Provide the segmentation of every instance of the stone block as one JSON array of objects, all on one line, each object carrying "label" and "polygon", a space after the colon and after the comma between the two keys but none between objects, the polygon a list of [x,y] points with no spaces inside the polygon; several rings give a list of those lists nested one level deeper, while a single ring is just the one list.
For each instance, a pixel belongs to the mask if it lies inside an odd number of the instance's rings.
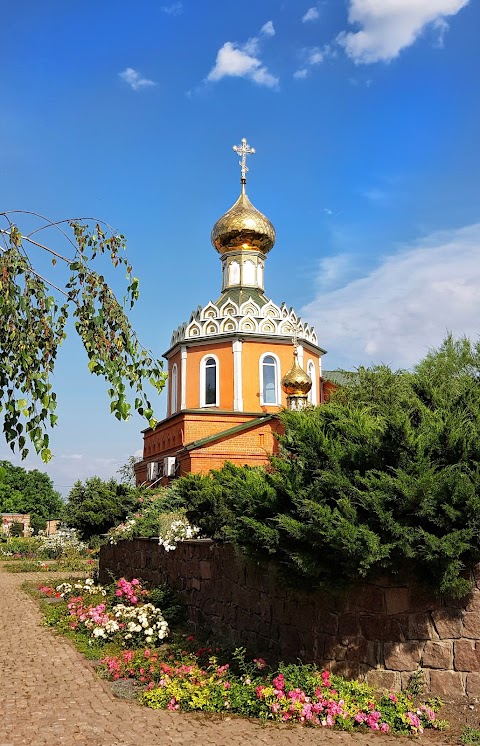
[{"label": "stone block", "polygon": [[199,565],[200,573],[200,577],[203,579],[211,579],[212,577],[211,564],[209,561],[204,560],[200,560]]},{"label": "stone block", "polygon": [[409,610],[410,593],[409,589],[405,587],[406,588],[386,588],[384,592],[385,594],[386,613],[390,615],[403,613]]},{"label": "stone block", "polygon": [[466,693],[468,697],[475,699],[480,699],[480,673],[467,673],[466,678]]},{"label": "stone block", "polygon": [[360,620],[358,614],[344,614],[339,617],[338,622],[338,633],[343,636],[356,636],[360,634]]},{"label": "stone block", "polygon": [[376,641],[367,641],[367,649],[366,664],[374,668],[379,666],[383,666],[384,662],[383,643]]},{"label": "stone block", "polygon": [[457,671],[476,672],[480,672],[480,642],[468,639],[455,640],[454,647],[454,666]]},{"label": "stone block", "polygon": [[385,612],[385,600],[384,589],[373,585],[365,585],[351,591],[348,596],[348,611],[353,612],[360,612],[365,611],[374,614],[381,614]]},{"label": "stone block", "polygon": [[381,692],[386,689],[400,689],[400,677],[399,672],[376,669],[377,670],[371,670],[366,674],[365,679],[367,683],[378,691]]},{"label": "stone block", "polygon": [[200,590],[201,588],[201,583],[200,579],[193,577],[191,579],[191,588],[195,590]]},{"label": "stone block", "polygon": [[332,663],[330,668],[331,672],[337,675],[344,677],[348,679],[356,679],[360,676],[361,670],[361,666],[356,662],[345,660],[336,660],[332,662]]},{"label": "stone block", "polygon": [[410,593],[409,610],[413,613],[426,612],[438,608],[439,604],[438,600],[433,595],[426,591],[424,587],[415,585],[410,586]]},{"label": "stone block", "polygon": [[320,610],[316,616],[315,622],[315,626],[318,631],[322,633],[327,634],[333,635],[337,634],[339,623],[338,616],[330,612]]},{"label": "stone block", "polygon": [[463,628],[462,637],[474,639],[480,639],[480,611],[472,611],[465,614],[463,618]]},{"label": "stone block", "polygon": [[440,639],[457,639],[462,637],[462,624],[463,614],[460,610],[453,608],[443,608],[432,611],[431,615],[435,628]]},{"label": "stone block", "polygon": [[411,640],[429,640],[433,638],[436,639],[438,636],[430,615],[428,612],[419,612],[421,613],[410,614],[408,620],[408,638]]},{"label": "stone block", "polygon": [[480,590],[475,586],[471,594],[467,597],[466,610],[467,612],[480,611]]},{"label": "stone block", "polygon": [[432,641],[430,640],[426,642],[423,654],[422,665],[427,668],[442,669],[453,669],[453,643],[450,641]]},{"label": "stone block", "polygon": [[340,638],[346,649],[346,658],[351,661],[355,661],[361,663],[367,663],[369,655],[368,654],[368,647],[369,643],[363,637],[358,637],[356,638]]},{"label": "stone block", "polygon": [[408,616],[400,614],[395,616],[375,615],[362,615],[360,618],[361,633],[366,639],[389,642],[400,642],[408,639]]},{"label": "stone block", "polygon": [[384,649],[385,651],[385,668],[390,670],[403,671],[410,671],[417,668],[421,660],[425,643],[417,641],[411,641],[407,642],[393,643],[391,642],[385,643]]},{"label": "stone block", "polygon": [[465,689],[464,680],[461,673],[454,671],[444,671],[432,670],[430,673],[430,688],[433,695],[454,698],[465,695]]}]

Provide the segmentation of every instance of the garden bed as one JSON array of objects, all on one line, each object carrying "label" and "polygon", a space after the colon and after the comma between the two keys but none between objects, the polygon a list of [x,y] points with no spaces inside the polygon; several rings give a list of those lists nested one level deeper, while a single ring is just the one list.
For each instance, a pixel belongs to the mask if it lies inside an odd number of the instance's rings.
[{"label": "garden bed", "polygon": [[250,658],[243,648],[230,651],[198,639],[181,628],[182,610],[172,593],[166,587],[147,591],[138,580],[127,581],[123,579],[110,586],[99,586],[89,579],[41,586],[34,592],[38,598],[56,603],[41,603],[47,624],[68,637],[87,658],[97,662],[98,673],[113,684],[115,695],[128,698],[135,696],[144,704],[152,708],[246,716],[268,721],[322,728],[337,728],[349,731],[366,730],[407,735],[420,734],[424,729],[441,730],[446,724],[436,716],[440,701],[416,702],[411,692],[386,691],[378,696],[368,684],[343,679],[309,665],[293,664],[270,667],[262,658]]}]

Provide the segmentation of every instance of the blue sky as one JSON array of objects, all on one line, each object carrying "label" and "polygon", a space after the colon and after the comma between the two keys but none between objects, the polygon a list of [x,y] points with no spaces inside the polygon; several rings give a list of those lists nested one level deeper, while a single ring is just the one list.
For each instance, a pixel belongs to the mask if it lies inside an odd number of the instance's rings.
[{"label": "blue sky", "polygon": [[[171,333],[197,305],[218,297],[221,281],[220,262],[208,239],[213,222],[237,199],[239,170],[232,146],[245,137],[257,152],[250,160],[247,191],[253,203],[271,219],[277,229],[277,243],[268,258],[265,280],[268,297],[292,306],[316,326],[320,345],[329,351],[324,368],[385,362],[395,367],[410,366],[451,331],[477,337],[480,312],[480,96],[479,0],[313,0],[245,0],[242,4],[209,0],[116,2],[5,0],[2,7],[0,150],[0,208],[33,210],[54,219],[92,215],[105,220],[127,235],[130,258],[140,279],[141,297],[131,317],[144,344],[159,355],[168,348]],[[64,492],[78,477],[109,476],[142,446],[140,417],[120,424],[111,416],[103,384],[89,375],[80,345],[70,335],[60,355],[54,382],[60,401],[60,424],[52,434],[53,462],[45,469]],[[157,401],[156,414],[163,417],[164,395]],[[0,458],[10,458],[10,451],[0,443]]]}]

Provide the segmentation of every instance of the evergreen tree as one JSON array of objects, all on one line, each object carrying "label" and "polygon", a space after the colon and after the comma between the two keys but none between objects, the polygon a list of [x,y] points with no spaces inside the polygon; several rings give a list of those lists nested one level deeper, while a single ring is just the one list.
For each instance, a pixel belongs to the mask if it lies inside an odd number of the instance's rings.
[{"label": "evergreen tree", "polygon": [[432,585],[439,593],[461,596],[471,587],[465,574],[480,557],[480,345],[448,337],[440,349],[432,352],[411,371],[392,371],[386,366],[359,369],[327,404],[301,412],[286,411],[281,415],[286,431],[281,440],[281,455],[272,459],[271,470],[240,469],[229,465],[207,477],[190,476],[177,484],[195,523],[215,537],[230,540],[244,550],[273,557],[292,579],[305,581],[313,587],[334,586],[359,581],[380,571],[394,574],[405,569]]},{"label": "evergreen tree", "polygon": [[105,481],[95,476],[83,482],[77,480],[68,496],[68,500],[65,511],[67,524],[78,530],[82,539],[89,540],[93,537],[106,533],[110,528],[119,524],[137,506],[138,494],[136,490],[124,484],[119,484],[113,479]]}]

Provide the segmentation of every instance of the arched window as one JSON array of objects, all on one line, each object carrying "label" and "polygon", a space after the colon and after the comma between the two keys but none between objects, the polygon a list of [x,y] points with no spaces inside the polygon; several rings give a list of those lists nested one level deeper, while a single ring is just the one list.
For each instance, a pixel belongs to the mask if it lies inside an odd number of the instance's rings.
[{"label": "arched window", "polygon": [[175,363],[172,368],[171,378],[170,385],[170,414],[174,415],[173,414],[177,412],[178,390],[178,369]]},{"label": "arched window", "polygon": [[260,401],[261,405],[280,405],[279,377],[279,362],[277,356],[272,353],[266,353],[260,357]]},{"label": "arched window", "polygon": [[219,406],[219,368],[218,359],[213,355],[208,355],[203,358],[200,365],[200,407],[211,406]]},{"label": "arched window", "polygon": [[316,406],[317,404],[317,378],[315,364],[312,360],[309,360],[307,367],[307,372],[310,377],[312,381],[312,386],[308,394],[308,400],[311,405]]}]

